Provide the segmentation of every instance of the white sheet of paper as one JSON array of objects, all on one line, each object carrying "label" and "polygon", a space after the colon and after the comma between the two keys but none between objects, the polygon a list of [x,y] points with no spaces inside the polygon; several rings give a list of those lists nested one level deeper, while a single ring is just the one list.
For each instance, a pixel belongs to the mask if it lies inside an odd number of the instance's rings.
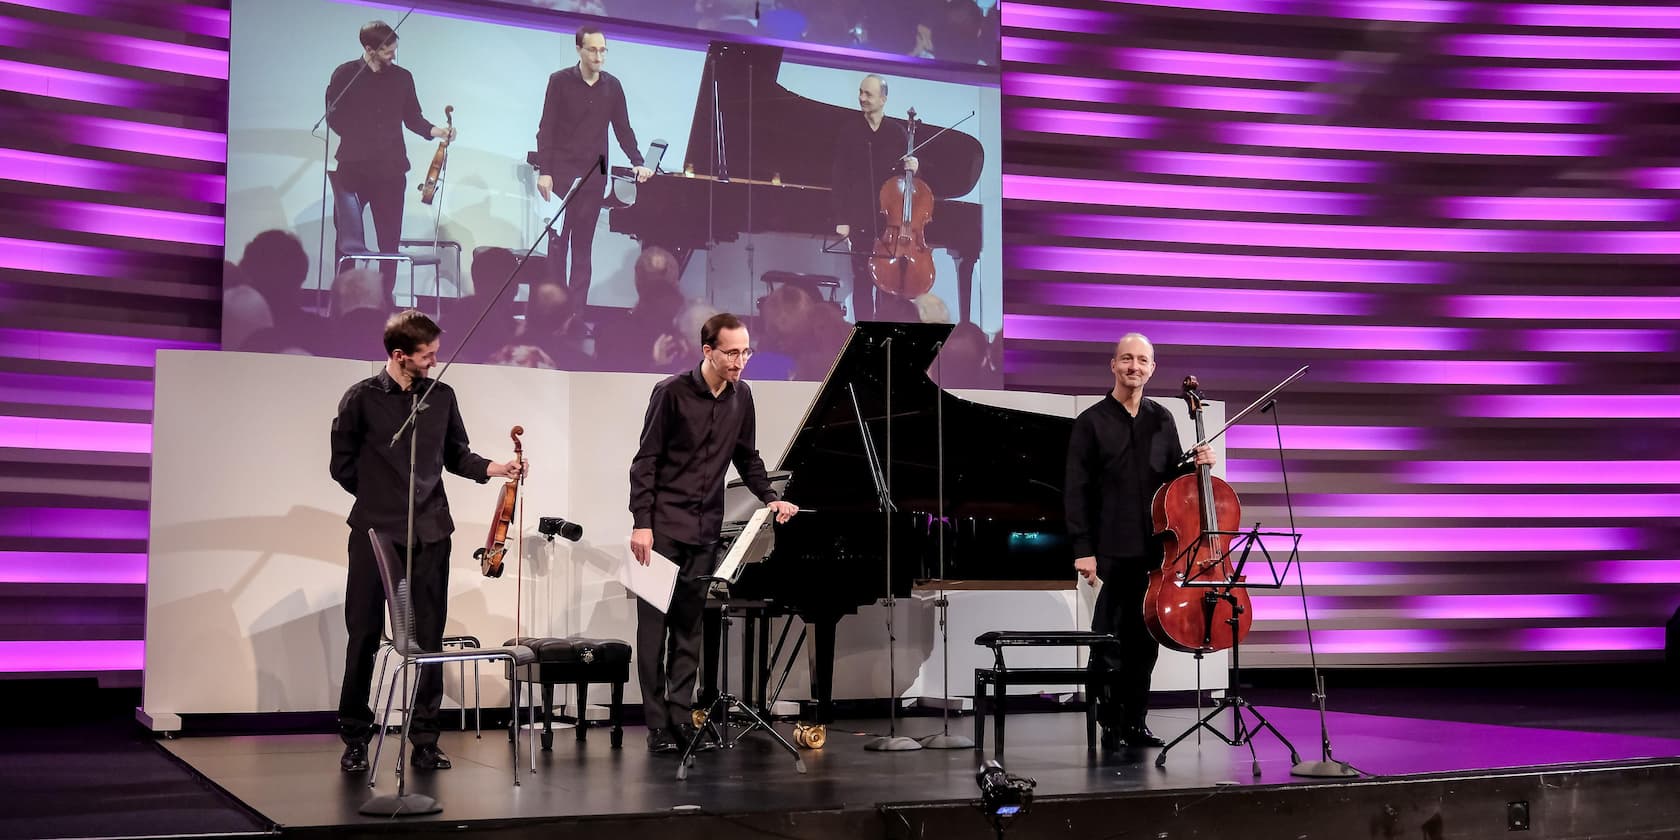
[{"label": "white sheet of paper", "polygon": [[650,551],[650,563],[645,567],[635,559],[630,547],[630,541],[627,537],[624,542],[624,555],[619,574],[619,581],[630,591],[662,612],[668,612],[679,570],[675,563],[656,551]]}]

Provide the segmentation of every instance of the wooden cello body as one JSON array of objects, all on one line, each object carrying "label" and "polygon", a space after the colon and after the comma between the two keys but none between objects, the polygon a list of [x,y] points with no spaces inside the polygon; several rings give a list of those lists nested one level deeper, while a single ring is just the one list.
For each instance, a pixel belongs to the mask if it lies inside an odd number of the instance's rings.
[{"label": "wooden cello body", "polygon": [[[1177,477],[1159,489],[1152,500],[1152,525],[1163,546],[1162,567],[1150,572],[1144,607],[1145,625],[1162,646],[1182,652],[1203,653],[1230,648],[1246,636],[1252,623],[1252,609],[1246,587],[1214,585],[1229,582],[1233,571],[1228,556],[1230,544],[1241,523],[1240,501],[1228,483],[1212,475],[1210,466],[1198,465],[1196,472]],[[1184,379],[1185,397],[1195,424],[1197,441],[1205,436],[1202,399],[1194,376]],[[1234,610],[1238,619],[1234,627],[1230,620]]]},{"label": "wooden cello body", "polygon": [[[926,241],[925,228],[931,219],[935,200],[931,186],[908,171],[883,183],[878,194],[880,212],[887,216],[887,222],[874,246],[874,253],[869,262],[873,284],[882,291],[912,300],[930,291],[934,284],[935,272],[931,249]],[[908,111],[906,158],[915,150],[915,132],[918,122],[913,108]]]}]

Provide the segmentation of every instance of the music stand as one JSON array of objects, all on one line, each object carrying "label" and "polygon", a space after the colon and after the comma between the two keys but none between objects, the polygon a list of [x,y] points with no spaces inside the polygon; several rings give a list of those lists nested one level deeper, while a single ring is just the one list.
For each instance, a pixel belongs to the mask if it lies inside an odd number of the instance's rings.
[{"label": "music stand", "polygon": [[[796,772],[804,774],[808,771],[797,749],[756,712],[729,690],[728,673],[731,598],[727,587],[736,581],[745,565],[762,561],[774,547],[774,512],[768,507],[762,507],[754,513],[713,574],[696,578],[712,585],[712,594],[720,603],[719,693],[704,713],[706,730],[717,728],[718,746],[731,750],[749,733],[761,729],[769,733],[776,742],[794,758]],[[686,780],[696,749],[705,733],[697,732],[685,746],[678,763],[677,780]],[[734,739],[730,739],[730,717],[734,713],[746,719],[746,724]]]},{"label": "music stand", "polygon": [[[1252,776],[1259,778],[1261,771],[1253,741],[1255,734],[1262,730],[1270,731],[1290,752],[1292,765],[1302,761],[1296,748],[1263,714],[1240,694],[1240,632],[1241,608],[1234,593],[1240,589],[1279,589],[1297,558],[1301,536],[1298,532],[1264,531],[1257,525],[1245,531],[1214,530],[1202,532],[1172,559],[1172,568],[1196,569],[1174,584],[1186,589],[1201,589],[1207,621],[1202,645],[1210,651],[1215,610],[1221,600],[1230,606],[1230,614],[1226,620],[1231,632],[1231,685],[1206,714],[1167,743],[1156,757],[1155,767],[1164,767],[1167,755],[1173,747],[1201,729],[1206,729],[1230,746],[1246,746],[1251,750]],[[1268,581],[1249,582],[1243,574],[1251,553],[1257,546],[1272,576]],[[1267,536],[1290,539],[1290,551],[1281,572],[1262,539]],[[1211,725],[1211,720],[1228,708],[1232,712],[1233,724],[1231,736]],[[1216,570],[1226,568],[1230,556],[1241,550],[1227,576],[1217,577]],[[1252,728],[1242,715],[1245,709],[1257,722]],[[1222,553],[1217,547],[1227,536],[1231,541]],[[1195,655],[1199,661],[1206,650],[1196,650]]]}]

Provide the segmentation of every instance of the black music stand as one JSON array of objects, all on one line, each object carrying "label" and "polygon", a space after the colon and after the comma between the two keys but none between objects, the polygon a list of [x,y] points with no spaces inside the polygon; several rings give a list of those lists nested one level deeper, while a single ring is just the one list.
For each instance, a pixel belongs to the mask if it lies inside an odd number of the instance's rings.
[{"label": "black music stand", "polygon": [[[1252,776],[1259,778],[1261,771],[1253,741],[1257,731],[1267,730],[1289,749],[1293,765],[1302,760],[1291,742],[1255,707],[1240,695],[1240,639],[1238,631],[1242,613],[1235,594],[1238,589],[1280,589],[1290,566],[1296,562],[1301,535],[1297,532],[1265,532],[1257,525],[1246,531],[1205,531],[1187,545],[1172,562],[1174,568],[1200,568],[1177,583],[1185,589],[1202,589],[1208,624],[1204,631],[1204,646],[1211,643],[1215,607],[1222,601],[1232,607],[1227,622],[1231,630],[1231,684],[1205,715],[1166,744],[1156,758],[1155,767],[1164,767],[1169,750],[1191,735],[1205,729],[1230,746],[1246,746],[1251,750]],[[1272,573],[1270,581],[1248,582],[1243,573],[1251,552],[1257,546]],[[1263,541],[1264,536],[1282,537],[1291,540],[1291,548],[1281,573]],[[1228,735],[1211,724],[1212,719],[1228,708],[1233,714],[1232,734]],[[1241,552],[1227,577],[1215,577],[1206,571],[1223,568],[1240,547]],[[1231,537],[1229,547],[1221,554],[1215,549],[1221,537]],[[1257,721],[1251,728],[1243,714],[1244,709]],[[1199,667],[1205,651],[1199,649],[1195,654]],[[1220,554],[1205,562],[1198,559],[1205,555]]]},{"label": "black music stand", "polygon": [[[686,780],[696,749],[707,732],[713,732],[721,749],[732,749],[747,735],[761,728],[794,758],[796,772],[804,774],[808,771],[798,750],[759,714],[730,691],[728,673],[731,597],[727,586],[735,582],[746,563],[762,561],[773,546],[771,510],[767,507],[759,510],[745,527],[716,573],[696,578],[712,585],[712,595],[720,604],[719,692],[705,712],[704,729],[696,733],[685,746],[678,763],[677,780]],[[737,736],[730,738],[730,715],[738,715],[748,721]]]}]

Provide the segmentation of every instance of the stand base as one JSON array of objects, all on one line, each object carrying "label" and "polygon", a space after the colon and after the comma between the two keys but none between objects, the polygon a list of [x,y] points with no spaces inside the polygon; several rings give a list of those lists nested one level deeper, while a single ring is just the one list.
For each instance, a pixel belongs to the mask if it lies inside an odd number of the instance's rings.
[{"label": "stand base", "polygon": [[1363,774],[1345,762],[1330,760],[1328,761],[1305,761],[1297,763],[1292,767],[1290,772],[1292,776],[1323,778],[1336,778],[1357,777]]},{"label": "stand base", "polygon": [[384,818],[427,815],[441,812],[442,805],[432,797],[417,793],[400,794],[389,794],[377,796],[362,804],[358,809],[359,814]]},{"label": "stand base", "polygon": [[947,734],[942,733],[923,737],[918,741],[924,749],[973,749],[976,743],[970,738],[964,736]]},{"label": "stand base", "polygon": [[[807,774],[807,768],[797,748],[790,743],[766,721],[732,694],[726,692],[720,694],[704,712],[705,729],[698,731],[685,747],[678,761],[677,781],[685,781],[694,762],[695,751],[700,741],[715,722],[722,721],[723,733],[718,736],[718,746],[725,749],[733,748],[745,735],[760,729],[768,733],[778,745],[793,758],[796,772],[800,774]],[[733,740],[728,739],[729,717],[732,713],[750,721]],[[700,719],[698,711],[695,716]]]},{"label": "stand base", "polygon": [[904,736],[882,736],[869,742],[863,747],[867,751],[910,751],[922,749],[923,745],[915,740]]}]

